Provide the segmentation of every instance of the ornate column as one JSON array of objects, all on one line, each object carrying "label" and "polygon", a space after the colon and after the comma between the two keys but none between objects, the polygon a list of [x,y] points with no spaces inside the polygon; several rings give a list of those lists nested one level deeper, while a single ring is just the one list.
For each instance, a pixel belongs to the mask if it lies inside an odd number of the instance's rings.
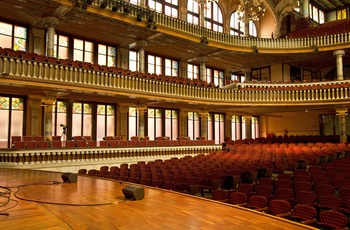
[{"label": "ornate column", "polygon": [[188,62],[186,61],[180,61],[179,66],[180,64],[180,72],[179,77],[186,78],[188,78]]},{"label": "ornate column", "polygon": [[53,106],[56,102],[57,101],[56,98],[43,98],[41,101],[41,103],[44,107],[44,119],[43,117],[44,123],[44,135],[43,139],[46,140],[52,141],[52,133],[53,135],[52,128],[52,114]]},{"label": "ornate column", "polygon": [[145,71],[145,49],[147,46],[148,45],[147,41],[139,41],[138,40],[137,45],[139,48],[139,72],[140,72],[144,73]]},{"label": "ornate column", "polygon": [[229,113],[226,113],[225,118],[225,139],[228,138],[231,140],[232,140],[232,118],[233,114]]},{"label": "ornate column", "polygon": [[121,103],[118,107],[117,111],[119,119],[117,119],[117,136],[122,136],[123,138],[123,140],[127,140],[128,121],[128,116],[129,106],[127,105],[121,105]]},{"label": "ornate column", "polygon": [[246,135],[246,138],[250,139],[251,137],[252,139],[251,126],[251,120],[252,116],[250,115],[244,115],[243,118],[245,122],[245,130],[242,131],[245,131]]},{"label": "ornate column", "polygon": [[45,32],[42,28],[32,28],[33,39],[34,43],[33,52],[37,54],[42,55],[45,53],[44,50]]},{"label": "ornate column", "polygon": [[245,37],[249,37],[249,16],[247,8],[244,11],[244,15],[242,21],[244,24],[244,35]]},{"label": "ornate column", "polygon": [[118,56],[117,60],[118,62],[117,66],[124,69],[128,69],[129,68],[128,64],[129,66],[129,50],[128,48],[120,47],[118,50]]},{"label": "ornate column", "polygon": [[41,128],[42,110],[41,97],[36,95],[29,95],[28,99],[28,103],[27,110],[28,112],[26,130],[26,135],[37,135],[37,136],[41,135]]},{"label": "ornate column", "polygon": [[138,120],[139,118],[138,126],[139,124],[138,131],[138,136],[140,137],[144,137],[145,135],[145,113],[147,110],[147,106],[139,106],[137,107],[138,115]]},{"label": "ornate column", "polygon": [[337,76],[337,80],[344,80],[343,73],[343,61],[342,57],[345,55],[345,51],[343,50],[337,50],[333,52],[333,55],[336,56],[336,60]]},{"label": "ornate column", "polygon": [[346,117],[348,113],[348,109],[346,108],[336,108],[336,112],[338,116],[339,114],[339,125],[340,137],[340,141],[341,143],[345,143],[347,142],[346,127]]},{"label": "ornate column", "polygon": [[179,115],[180,118],[179,123],[179,128],[180,126],[179,130],[180,134],[179,132],[179,137],[184,136],[188,137],[188,121],[187,119],[188,115],[188,111],[180,110]]},{"label": "ornate column", "polygon": [[202,27],[206,26],[204,25],[205,23],[205,8],[206,0],[198,0],[198,4],[200,5],[200,25],[198,26]]},{"label": "ornate column", "polygon": [[47,31],[47,48],[46,50],[47,56],[52,57],[54,57],[54,40],[55,28],[59,25],[59,21],[57,18],[53,17],[47,17],[42,20]]},{"label": "ornate column", "polygon": [[203,81],[207,81],[206,72],[206,64],[208,60],[208,58],[206,57],[202,57],[199,59],[200,63],[200,80]]},{"label": "ornate column", "polygon": [[206,140],[208,135],[207,132],[207,126],[208,116],[210,114],[206,111],[202,111],[198,113],[201,118],[201,127],[200,134],[201,132],[201,137],[205,137]]}]

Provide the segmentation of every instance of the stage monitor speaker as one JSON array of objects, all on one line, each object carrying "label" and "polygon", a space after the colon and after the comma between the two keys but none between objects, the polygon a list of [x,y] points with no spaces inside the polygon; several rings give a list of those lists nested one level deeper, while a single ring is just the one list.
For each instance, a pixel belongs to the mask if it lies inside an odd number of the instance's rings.
[{"label": "stage monitor speaker", "polygon": [[77,174],[73,173],[63,173],[61,176],[63,180],[64,183],[76,183],[77,181]]},{"label": "stage monitor speaker", "polygon": [[142,187],[135,186],[131,185],[127,185],[122,189],[123,195],[124,193],[125,198],[133,200],[142,200],[144,197],[144,188]]}]

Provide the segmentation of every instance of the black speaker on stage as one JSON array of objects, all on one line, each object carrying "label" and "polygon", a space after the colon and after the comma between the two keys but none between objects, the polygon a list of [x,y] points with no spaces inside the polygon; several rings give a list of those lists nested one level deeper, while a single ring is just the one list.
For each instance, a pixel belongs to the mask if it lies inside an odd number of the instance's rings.
[{"label": "black speaker on stage", "polygon": [[73,173],[63,173],[61,176],[62,179],[64,183],[76,183],[77,181],[77,174]]},{"label": "black speaker on stage", "polygon": [[124,193],[125,198],[133,200],[142,200],[144,197],[144,188],[142,187],[135,186],[131,185],[127,185],[122,189],[123,195]]}]

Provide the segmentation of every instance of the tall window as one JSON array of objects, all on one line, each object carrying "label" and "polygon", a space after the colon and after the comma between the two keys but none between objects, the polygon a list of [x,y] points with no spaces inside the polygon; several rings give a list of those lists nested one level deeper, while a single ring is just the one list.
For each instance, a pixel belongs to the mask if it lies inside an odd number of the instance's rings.
[{"label": "tall window", "polygon": [[67,126],[67,102],[63,101],[57,101],[55,106],[52,107],[52,125],[53,129],[52,132],[54,136],[61,136],[61,140],[63,141],[67,140],[66,138],[66,134],[63,129],[63,126]]},{"label": "tall window", "polygon": [[252,80],[265,81],[269,81],[271,79],[270,74],[270,67],[262,67],[264,68],[252,69],[251,74],[251,76]]},{"label": "tall window", "polygon": [[169,59],[165,59],[165,75],[168,76],[173,76],[177,77],[178,75],[178,61],[173,60]]},{"label": "tall window", "polygon": [[101,140],[106,136],[115,136],[115,106],[113,105],[104,105],[98,104],[97,107],[97,123],[96,128],[97,126],[96,134],[97,132],[96,139],[97,140]]},{"label": "tall window", "polygon": [[213,83],[217,86],[222,87],[223,85],[224,79],[224,75],[223,71],[212,69],[210,68],[206,68],[206,74],[207,82]]},{"label": "tall window", "polygon": [[73,59],[79,61],[94,63],[93,54],[94,50],[93,49],[93,43],[88,41],[78,39],[74,39],[73,50]]},{"label": "tall window", "polygon": [[199,25],[199,10],[200,10],[198,2],[193,0],[188,0],[187,3],[187,22],[195,25]]},{"label": "tall window", "polygon": [[236,11],[232,13],[230,19],[230,34],[233,35],[243,36],[244,34],[244,23],[239,20],[238,18],[238,14]]},{"label": "tall window", "polygon": [[347,17],[347,9],[345,8],[346,9],[337,10],[336,13],[337,20],[339,20],[346,19]]},{"label": "tall window", "polygon": [[152,55],[148,55],[147,57],[148,65],[148,73],[155,74],[162,74],[162,59],[163,58]]},{"label": "tall window", "polygon": [[223,32],[223,18],[221,10],[216,2],[207,2],[206,6],[205,15],[205,27],[214,31],[221,32]]},{"label": "tall window", "polygon": [[0,96],[0,117],[1,115],[0,124],[0,148],[9,148],[10,144],[11,136],[23,136],[24,118],[24,98],[10,97]]},{"label": "tall window", "polygon": [[139,128],[138,113],[136,107],[129,107],[128,120],[128,136],[130,137],[134,136],[138,136],[138,126]]},{"label": "tall window", "polygon": [[260,134],[259,136],[259,121],[258,117],[252,117],[251,122],[252,137],[253,139],[258,138],[259,138]]},{"label": "tall window", "polygon": [[241,139],[241,118],[242,117],[238,116],[233,115],[231,118],[231,134],[232,140],[237,140]]},{"label": "tall window", "polygon": [[194,140],[197,139],[195,138],[200,136],[200,129],[199,114],[196,112],[188,112],[188,136],[189,136],[191,140]]},{"label": "tall window", "polygon": [[212,140],[213,139],[215,140],[215,144],[220,144],[223,142],[224,142],[225,131],[224,126],[224,115],[222,114],[210,114],[210,116],[208,116],[208,140]]},{"label": "tall window", "polygon": [[147,55],[147,72],[150,73],[160,74],[164,74],[168,76],[178,76],[178,61],[170,59],[152,55]]},{"label": "tall window", "polygon": [[92,136],[92,105],[87,103],[79,103],[75,102],[74,104],[73,102],[72,113],[72,136]]},{"label": "tall window", "polygon": [[114,47],[109,46],[101,44],[98,44],[98,64],[100,65],[104,65],[113,67],[115,66],[116,54],[116,48]]},{"label": "tall window", "polygon": [[188,78],[193,79],[199,79],[199,67],[198,65],[188,64],[188,72],[187,74]]},{"label": "tall window", "polygon": [[148,4],[149,8],[154,10],[157,12],[162,13],[168,16],[170,16],[176,18],[178,17],[178,0],[148,0]]},{"label": "tall window", "polygon": [[163,136],[162,131],[162,110],[158,109],[153,109],[149,108],[148,111],[148,135],[150,139],[151,140],[155,140],[156,137]]},{"label": "tall window", "polygon": [[56,58],[63,59],[68,59],[69,57],[69,37],[61,35],[54,34],[54,55]]},{"label": "tall window", "polygon": [[134,51],[129,51],[129,70],[134,71],[138,71],[139,69],[139,63],[138,52]]},{"label": "tall window", "polygon": [[5,48],[10,48],[16,51],[18,50],[22,51],[26,51],[27,49],[27,28],[7,23],[3,22],[0,22],[0,47]]},{"label": "tall window", "polygon": [[178,136],[178,114],[177,110],[170,110],[166,109],[165,112],[165,136],[169,137],[171,141],[172,140],[177,140]]},{"label": "tall window", "polygon": [[319,23],[320,24],[324,23],[324,12],[312,4],[309,4],[309,14],[310,18]]},{"label": "tall window", "polygon": [[[238,18],[238,14],[237,12],[233,12],[231,15],[230,22],[230,34],[233,35],[243,36],[244,34],[244,23],[239,20]],[[249,36],[257,37],[257,31],[256,26],[253,20],[250,20],[249,23]]]}]

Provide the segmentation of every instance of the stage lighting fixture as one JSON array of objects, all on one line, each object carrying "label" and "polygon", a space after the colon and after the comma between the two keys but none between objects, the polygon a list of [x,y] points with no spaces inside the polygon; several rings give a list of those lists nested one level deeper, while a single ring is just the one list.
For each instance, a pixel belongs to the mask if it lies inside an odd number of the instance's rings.
[{"label": "stage lighting fixture", "polygon": [[147,18],[148,22],[153,22],[154,18],[154,13],[153,12],[149,12]]},{"label": "stage lighting fixture", "polygon": [[113,13],[114,12],[117,12],[121,6],[120,3],[116,3],[112,8]]},{"label": "stage lighting fixture", "polygon": [[107,1],[101,1],[100,6],[100,8],[105,9],[107,6]]},{"label": "stage lighting fixture", "polygon": [[89,5],[91,5],[93,2],[93,0],[88,0],[85,2]]},{"label": "stage lighting fixture", "polygon": [[144,15],[144,11],[143,13],[142,11],[138,13],[137,17],[137,21],[140,22],[142,21]]},{"label": "stage lighting fixture", "polygon": [[123,12],[127,14],[131,12],[131,8],[127,6],[124,6]]}]

